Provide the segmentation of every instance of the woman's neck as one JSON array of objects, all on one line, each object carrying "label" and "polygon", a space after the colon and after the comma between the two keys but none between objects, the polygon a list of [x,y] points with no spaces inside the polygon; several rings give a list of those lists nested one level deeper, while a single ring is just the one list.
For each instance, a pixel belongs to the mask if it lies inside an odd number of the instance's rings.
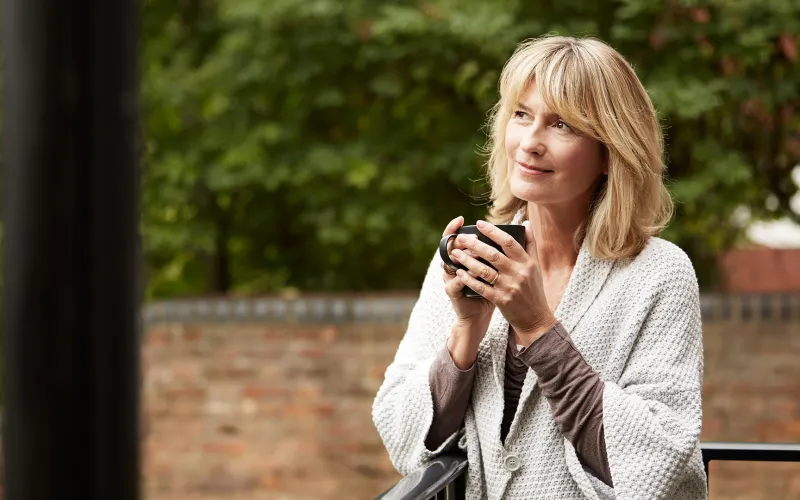
[{"label": "woman's neck", "polygon": [[579,251],[575,246],[575,233],[586,218],[586,211],[574,205],[568,206],[537,205],[529,201],[527,208],[527,217],[531,222],[532,230],[534,234],[540,267],[543,273],[547,274],[548,272],[574,266]]}]

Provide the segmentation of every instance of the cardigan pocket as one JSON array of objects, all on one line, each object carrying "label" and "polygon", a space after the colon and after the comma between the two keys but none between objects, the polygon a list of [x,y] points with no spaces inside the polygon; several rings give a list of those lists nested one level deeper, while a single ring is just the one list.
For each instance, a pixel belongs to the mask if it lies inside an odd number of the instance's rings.
[{"label": "cardigan pocket", "polygon": [[[592,481],[590,473],[586,471],[582,465],[572,444],[565,438],[563,440],[564,446],[565,458],[569,472],[586,498],[592,500],[612,500],[616,498],[613,490],[596,478]],[[610,490],[610,497],[608,495],[609,491],[603,491],[602,496],[594,483],[601,483],[605,490]]]}]

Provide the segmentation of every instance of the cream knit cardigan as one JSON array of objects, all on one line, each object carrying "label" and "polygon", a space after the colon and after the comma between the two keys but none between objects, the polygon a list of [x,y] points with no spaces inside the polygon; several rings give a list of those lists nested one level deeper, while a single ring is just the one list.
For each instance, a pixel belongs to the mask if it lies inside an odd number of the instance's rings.
[{"label": "cream knit cardigan", "polygon": [[[505,359],[509,324],[496,309],[485,337],[480,345],[470,407],[466,413],[464,430],[451,436],[438,450],[427,450],[424,443],[434,413],[428,372],[439,348],[445,343],[456,315],[444,291],[438,252],[430,264],[418,301],[412,310],[407,329],[373,404],[373,420],[396,470],[405,475],[455,443],[468,455],[467,499],[659,499],[707,499],[706,479],[699,447],[703,361],[702,335],[697,280],[692,264],[682,249],[664,240],[653,237],[635,260],[610,262],[593,258],[584,244],[556,314],[586,360],[604,379],[603,416],[606,447],[614,488],[610,488],[581,466],[573,447],[560,433],[548,403],[538,390],[536,374],[530,369],[523,386],[518,408],[504,446],[500,439]],[[512,472],[504,460],[510,454],[518,456],[520,467]]]}]

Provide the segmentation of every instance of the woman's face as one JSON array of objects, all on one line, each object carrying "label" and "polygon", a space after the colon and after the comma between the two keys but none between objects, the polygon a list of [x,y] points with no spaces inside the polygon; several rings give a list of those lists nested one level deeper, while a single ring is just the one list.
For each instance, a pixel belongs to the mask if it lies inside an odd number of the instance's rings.
[{"label": "woman's face", "polygon": [[600,142],[593,138],[581,136],[549,109],[542,100],[536,87],[532,85],[527,92],[522,95],[521,102],[515,107],[506,129],[505,144],[508,161],[510,189],[518,199],[543,205],[587,204],[600,177],[607,173]]}]

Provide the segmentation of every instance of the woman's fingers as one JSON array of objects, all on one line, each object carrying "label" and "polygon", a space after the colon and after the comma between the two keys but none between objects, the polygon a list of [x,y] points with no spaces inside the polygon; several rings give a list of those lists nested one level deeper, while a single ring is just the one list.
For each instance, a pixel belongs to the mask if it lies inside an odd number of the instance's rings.
[{"label": "woman's fingers", "polygon": [[499,292],[493,287],[480,281],[472,276],[464,270],[458,270],[456,278],[459,279],[463,286],[468,286],[473,290],[479,294],[485,299],[494,304],[498,303]]},{"label": "woman's fingers", "polygon": [[[463,225],[464,221],[463,216],[459,216],[454,219],[450,221],[443,232],[442,236],[450,234],[455,234],[458,229]],[[454,246],[455,239],[450,239],[448,246],[448,253],[450,254]],[[450,255],[450,256],[452,260],[452,255]]]},{"label": "woman's fingers", "polygon": [[449,222],[447,226],[442,235],[443,236],[449,234],[454,234],[463,224],[464,220],[462,216],[459,216]]},{"label": "woman's fingers", "polygon": [[494,247],[482,242],[474,235],[459,235],[456,239],[457,244],[466,248],[465,252],[469,255],[476,258],[480,257],[490,264],[494,267],[502,271],[509,272],[512,267],[512,262],[508,257]]},{"label": "woman's fingers", "polygon": [[[503,249],[503,253],[511,260],[521,262],[525,260],[528,255],[525,248],[521,245],[508,233],[498,228],[493,224],[482,220],[477,222],[477,226],[480,232],[499,245]],[[486,244],[485,247],[499,253],[497,250]]]},{"label": "woman's fingers", "polygon": [[526,253],[531,256],[537,256],[537,250],[535,238],[531,225],[531,223],[529,220],[522,223],[525,228],[526,236]]},{"label": "woman's fingers", "polygon": [[451,260],[457,263],[461,263],[458,258],[456,250],[459,250],[463,252],[468,256],[476,257],[476,255],[473,250],[469,249],[467,244],[461,242],[455,239],[451,243],[449,249],[449,253]]},{"label": "woman's fingers", "polygon": [[458,261],[460,263],[468,269],[470,275],[474,277],[479,277],[488,282],[492,282],[499,275],[498,271],[487,265],[481,262],[464,251],[459,249],[453,249],[453,255]]},{"label": "woman's fingers", "polygon": [[457,299],[462,297],[463,295],[462,291],[464,287],[462,280],[457,276],[444,272],[445,291],[448,296],[453,299]]}]

